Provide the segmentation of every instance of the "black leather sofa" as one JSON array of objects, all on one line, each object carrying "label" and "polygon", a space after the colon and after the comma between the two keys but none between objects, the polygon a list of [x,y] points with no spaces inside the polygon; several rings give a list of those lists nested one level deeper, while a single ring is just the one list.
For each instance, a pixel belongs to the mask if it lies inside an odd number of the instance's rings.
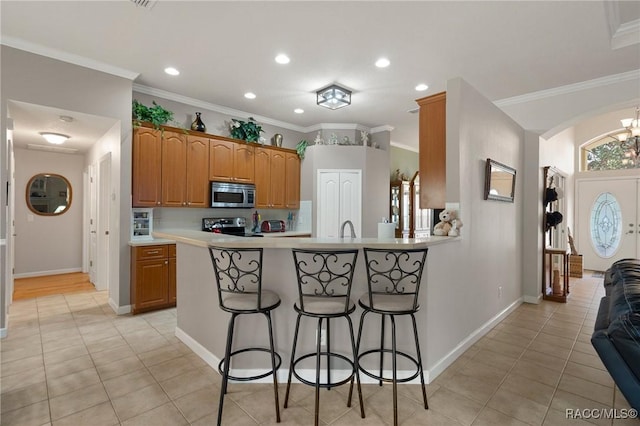
[{"label": "black leather sofa", "polygon": [[627,400],[633,408],[640,410],[640,259],[625,259],[615,262],[605,274],[604,283],[606,294],[601,300],[597,317],[591,341],[603,363]]}]

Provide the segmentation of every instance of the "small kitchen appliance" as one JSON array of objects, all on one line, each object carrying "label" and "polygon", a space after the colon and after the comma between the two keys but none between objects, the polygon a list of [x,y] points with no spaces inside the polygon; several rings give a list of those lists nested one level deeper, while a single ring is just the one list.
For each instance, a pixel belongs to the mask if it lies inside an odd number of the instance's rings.
[{"label": "small kitchen appliance", "polygon": [[285,222],[282,220],[265,220],[264,222],[263,220],[261,227],[261,231],[264,233],[281,232],[285,232]]}]

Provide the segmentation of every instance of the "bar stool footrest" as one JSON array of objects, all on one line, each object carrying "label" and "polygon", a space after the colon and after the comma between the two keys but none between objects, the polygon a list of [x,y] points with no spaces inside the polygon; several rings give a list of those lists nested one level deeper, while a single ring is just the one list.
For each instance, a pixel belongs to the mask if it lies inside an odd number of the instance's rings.
[{"label": "bar stool footrest", "polygon": [[[268,371],[254,376],[239,377],[228,375],[228,380],[239,381],[249,381],[256,380],[267,377],[274,373],[273,369]],[[271,354],[270,349],[266,348],[246,348],[234,351],[230,353],[230,358],[238,354],[248,352],[265,352]],[[273,352],[276,360],[276,370],[280,369],[281,361],[281,357],[277,352]],[[224,375],[223,367],[225,361],[224,357],[220,362],[218,366],[218,370],[221,375]]]},{"label": "bar stool footrest", "polygon": [[[367,370],[362,366],[361,359],[367,355],[385,353],[392,353],[392,349],[373,349],[361,353],[358,357],[359,365],[359,370],[364,374],[376,380],[380,381],[389,382],[393,382],[393,378],[388,378],[382,377]],[[415,365],[416,372],[412,375],[408,377],[404,378],[400,378],[396,379],[396,383],[403,383],[411,381],[416,378],[420,375],[420,367],[418,362],[416,358],[410,355],[400,351],[396,351],[396,355],[408,360]]]},{"label": "bar stool footrest", "polygon": [[[340,381],[328,383],[319,383],[318,386],[322,388],[330,388],[340,386],[350,382],[355,375],[356,371],[355,366],[352,360],[343,355],[337,353],[324,351],[326,352],[320,352],[321,357],[329,355],[331,357],[339,358],[346,362],[347,364],[351,366],[351,374],[344,379]],[[316,383],[303,378],[297,373],[296,369],[296,365],[301,361],[308,358],[314,357],[318,354],[314,352],[299,356],[293,363],[293,375],[301,382],[307,385],[316,387]]]}]

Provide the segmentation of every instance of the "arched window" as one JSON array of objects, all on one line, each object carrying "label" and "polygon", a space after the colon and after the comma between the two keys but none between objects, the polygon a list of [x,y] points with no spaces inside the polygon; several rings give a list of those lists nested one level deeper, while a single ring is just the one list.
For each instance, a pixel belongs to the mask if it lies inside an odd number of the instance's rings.
[{"label": "arched window", "polygon": [[640,163],[634,150],[627,148],[618,138],[613,136],[621,132],[617,131],[592,141],[584,145],[580,148],[581,160],[581,171],[611,170],[630,169],[640,167]]}]

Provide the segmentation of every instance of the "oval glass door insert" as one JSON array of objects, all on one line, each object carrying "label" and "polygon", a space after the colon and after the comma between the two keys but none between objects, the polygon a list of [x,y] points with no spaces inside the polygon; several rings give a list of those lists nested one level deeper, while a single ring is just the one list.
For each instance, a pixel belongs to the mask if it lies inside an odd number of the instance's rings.
[{"label": "oval glass door insert", "polygon": [[590,228],[591,242],[597,254],[603,258],[609,258],[613,256],[620,246],[622,231],[621,208],[616,198],[610,193],[607,192],[599,194],[592,207],[590,217]]}]

